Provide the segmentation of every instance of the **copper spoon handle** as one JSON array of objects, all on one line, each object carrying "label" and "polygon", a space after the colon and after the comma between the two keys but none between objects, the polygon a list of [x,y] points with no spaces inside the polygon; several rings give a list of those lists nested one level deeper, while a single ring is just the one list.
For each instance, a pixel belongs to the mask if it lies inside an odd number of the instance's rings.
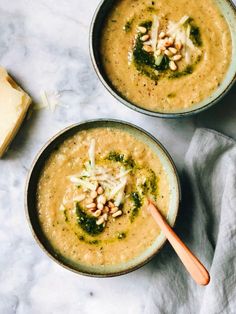
[{"label": "copper spoon handle", "polygon": [[198,285],[207,285],[210,280],[210,275],[206,269],[198,259],[180,239],[166,221],[152,202],[149,201],[148,210],[152,215],[158,225],[172,246],[182,262],[189,273]]}]

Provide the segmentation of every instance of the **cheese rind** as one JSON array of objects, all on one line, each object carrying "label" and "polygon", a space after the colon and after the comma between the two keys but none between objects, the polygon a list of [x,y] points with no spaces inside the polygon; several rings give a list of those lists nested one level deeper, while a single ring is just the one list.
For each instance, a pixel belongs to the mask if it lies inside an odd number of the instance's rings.
[{"label": "cheese rind", "polygon": [[4,68],[0,67],[0,159],[8,147],[10,143],[16,134],[23,121],[31,102],[31,99],[28,94],[17,85],[13,79],[9,76],[7,72]]}]

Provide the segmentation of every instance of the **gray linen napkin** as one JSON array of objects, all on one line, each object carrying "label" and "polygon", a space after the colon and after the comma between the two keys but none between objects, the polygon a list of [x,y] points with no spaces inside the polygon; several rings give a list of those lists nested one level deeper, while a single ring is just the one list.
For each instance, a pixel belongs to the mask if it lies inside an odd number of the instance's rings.
[{"label": "gray linen napkin", "polygon": [[175,229],[178,234],[208,268],[211,276],[211,283],[206,287],[197,286],[186,272],[181,263],[169,245],[166,245],[162,252],[158,254],[152,264],[153,272],[144,314],[154,314],[158,313],[165,314],[197,314],[236,313],[236,142],[214,131],[206,129],[199,129],[195,132],[186,156],[184,172],[182,176],[182,192],[183,200],[178,221]]}]

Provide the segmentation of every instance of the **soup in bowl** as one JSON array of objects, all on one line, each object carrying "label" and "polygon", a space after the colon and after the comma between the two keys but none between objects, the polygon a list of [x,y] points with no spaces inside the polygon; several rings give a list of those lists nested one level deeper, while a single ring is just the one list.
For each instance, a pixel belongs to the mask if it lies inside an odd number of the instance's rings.
[{"label": "soup in bowl", "polygon": [[235,54],[236,36],[236,19],[235,10],[229,1],[215,0],[191,0],[187,1],[181,0],[162,0],[154,1],[146,0],[142,1],[128,0],[110,1],[104,0],[95,14],[91,29],[90,45],[92,61],[100,78],[109,91],[123,103],[135,110],[155,116],[166,117],[177,117],[198,112],[208,107],[220,99],[234,82],[236,69],[236,61],[231,57]]},{"label": "soup in bowl", "polygon": [[165,238],[147,210],[148,200],[152,200],[158,207],[169,223],[173,226],[177,214],[180,198],[180,191],[178,177],[174,164],[165,149],[153,137],[142,130],[129,124],[116,121],[105,121],[101,120],[88,122],[73,126],[63,131],[51,140],[43,149],[37,158],[29,175],[26,193],[26,206],[29,219],[34,235],[42,247],[57,261],[66,267],[80,273],[97,276],[113,276],[122,274],[138,268],[150,259],[163,245]]}]

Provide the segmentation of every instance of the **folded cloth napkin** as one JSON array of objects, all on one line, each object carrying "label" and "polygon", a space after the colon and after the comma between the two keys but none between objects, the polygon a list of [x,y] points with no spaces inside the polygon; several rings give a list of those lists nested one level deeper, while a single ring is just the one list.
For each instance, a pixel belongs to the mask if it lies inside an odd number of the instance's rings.
[{"label": "folded cloth napkin", "polygon": [[166,245],[162,251],[156,257],[152,264],[153,272],[144,312],[146,314],[193,314],[198,313],[203,314],[236,313],[236,142],[214,131],[206,129],[197,129],[194,135],[185,159],[185,166],[182,178],[182,203],[178,220],[175,229],[177,233],[210,271],[211,281],[209,285],[205,287],[198,286],[187,273],[170,246]]}]

